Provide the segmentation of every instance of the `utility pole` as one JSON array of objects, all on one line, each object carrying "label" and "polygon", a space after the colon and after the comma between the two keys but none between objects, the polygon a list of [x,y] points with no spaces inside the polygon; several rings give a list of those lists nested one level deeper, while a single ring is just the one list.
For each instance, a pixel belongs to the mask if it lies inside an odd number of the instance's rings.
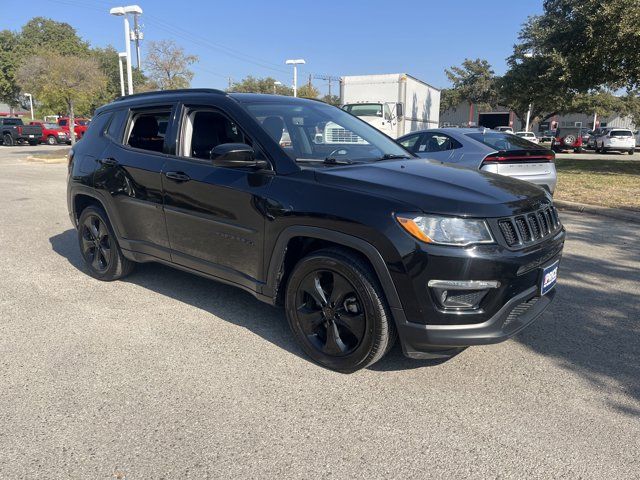
[{"label": "utility pole", "polygon": [[339,77],[335,77],[328,75],[315,75],[315,78],[319,80],[323,80],[328,82],[328,94],[329,98],[331,98],[332,86],[332,82],[335,81],[339,81]]}]

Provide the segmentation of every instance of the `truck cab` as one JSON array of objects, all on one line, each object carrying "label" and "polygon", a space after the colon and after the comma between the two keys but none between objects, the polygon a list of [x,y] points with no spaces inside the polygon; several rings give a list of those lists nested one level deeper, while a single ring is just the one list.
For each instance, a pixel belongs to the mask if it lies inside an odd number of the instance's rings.
[{"label": "truck cab", "polygon": [[396,112],[398,109],[397,104],[386,102],[379,102],[375,103],[352,103],[343,105],[342,109],[358,117],[389,136],[395,138],[397,134],[397,117]]}]

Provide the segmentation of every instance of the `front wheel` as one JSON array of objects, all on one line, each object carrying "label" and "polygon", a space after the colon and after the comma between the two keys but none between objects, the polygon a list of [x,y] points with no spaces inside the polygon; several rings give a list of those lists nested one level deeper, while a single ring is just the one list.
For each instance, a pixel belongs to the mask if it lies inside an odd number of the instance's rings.
[{"label": "front wheel", "polygon": [[629,155],[633,155],[634,153],[634,149],[630,150],[628,152]]},{"label": "front wheel", "polygon": [[50,134],[47,138],[46,143],[49,145],[55,145],[57,144],[57,140],[55,136],[51,135]]},{"label": "front wheel", "polygon": [[391,347],[395,339],[395,327],[379,283],[371,267],[359,257],[346,250],[338,249],[325,249],[313,253],[298,262],[289,279],[286,292],[286,314],[290,327],[304,351],[316,362],[325,367],[345,373],[350,373],[368,366],[380,360]]},{"label": "front wheel", "polygon": [[124,277],[132,271],[135,263],[123,256],[115,235],[106,214],[102,208],[91,206],[83,210],[80,216],[78,230],[78,240],[82,256],[90,275],[100,280],[107,281],[113,281]]},{"label": "front wheel", "polygon": [[14,141],[12,136],[9,134],[5,134],[3,137],[3,145],[8,146],[12,146],[14,145]]}]

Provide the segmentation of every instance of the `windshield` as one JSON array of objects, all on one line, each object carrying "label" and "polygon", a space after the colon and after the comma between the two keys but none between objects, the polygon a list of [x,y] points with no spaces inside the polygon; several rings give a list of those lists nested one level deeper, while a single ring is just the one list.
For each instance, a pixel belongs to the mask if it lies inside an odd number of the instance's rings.
[{"label": "windshield", "polygon": [[57,129],[58,127],[58,125],[53,123],[46,123],[42,125],[47,129]]},{"label": "windshield", "polygon": [[467,134],[467,136],[473,139],[497,150],[503,151],[518,150],[539,150],[540,147],[519,136],[505,133],[493,132],[489,132],[483,133],[479,132]]},{"label": "windshield", "polygon": [[631,131],[629,130],[612,130],[610,134],[611,137],[631,137],[633,136]]},{"label": "windshield", "polygon": [[373,127],[338,108],[319,102],[310,101],[305,103],[299,102],[248,103],[244,105],[249,112],[294,161],[301,162],[356,163],[374,161],[392,157],[412,157],[407,151]]},{"label": "windshield", "polygon": [[382,104],[347,104],[342,108],[346,111],[356,116],[373,116],[382,117]]}]

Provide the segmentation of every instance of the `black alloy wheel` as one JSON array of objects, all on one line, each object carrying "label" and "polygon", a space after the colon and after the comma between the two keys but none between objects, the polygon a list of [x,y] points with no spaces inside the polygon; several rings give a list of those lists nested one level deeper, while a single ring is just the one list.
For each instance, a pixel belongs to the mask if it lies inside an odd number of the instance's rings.
[{"label": "black alloy wheel", "polygon": [[327,270],[317,270],[308,274],[299,286],[297,294],[297,315],[299,323],[310,344],[324,354],[335,356],[343,356],[353,352],[361,344],[366,328],[366,315],[353,285],[343,276],[336,272]]},{"label": "black alloy wheel", "polygon": [[13,146],[14,144],[13,137],[9,134],[5,134],[3,137],[3,144],[6,146]]},{"label": "black alloy wheel", "polygon": [[81,226],[81,243],[82,255],[89,266],[98,273],[105,273],[108,269],[110,265],[112,257],[112,244],[109,232],[106,226],[100,218],[96,215],[88,215],[84,220]]},{"label": "black alloy wheel", "polygon": [[81,254],[91,276],[100,280],[109,281],[120,279],[127,275],[133,270],[135,263],[124,256],[120,248],[116,237],[106,214],[102,208],[92,205],[83,210],[78,221],[78,240]]},{"label": "black alloy wheel", "polygon": [[287,319],[292,330],[302,348],[311,359],[322,366],[344,373],[350,373],[375,363],[389,351],[395,341],[396,331],[385,297],[376,275],[366,259],[345,249],[337,247],[315,251],[298,261],[288,279],[285,295],[285,303]]}]

